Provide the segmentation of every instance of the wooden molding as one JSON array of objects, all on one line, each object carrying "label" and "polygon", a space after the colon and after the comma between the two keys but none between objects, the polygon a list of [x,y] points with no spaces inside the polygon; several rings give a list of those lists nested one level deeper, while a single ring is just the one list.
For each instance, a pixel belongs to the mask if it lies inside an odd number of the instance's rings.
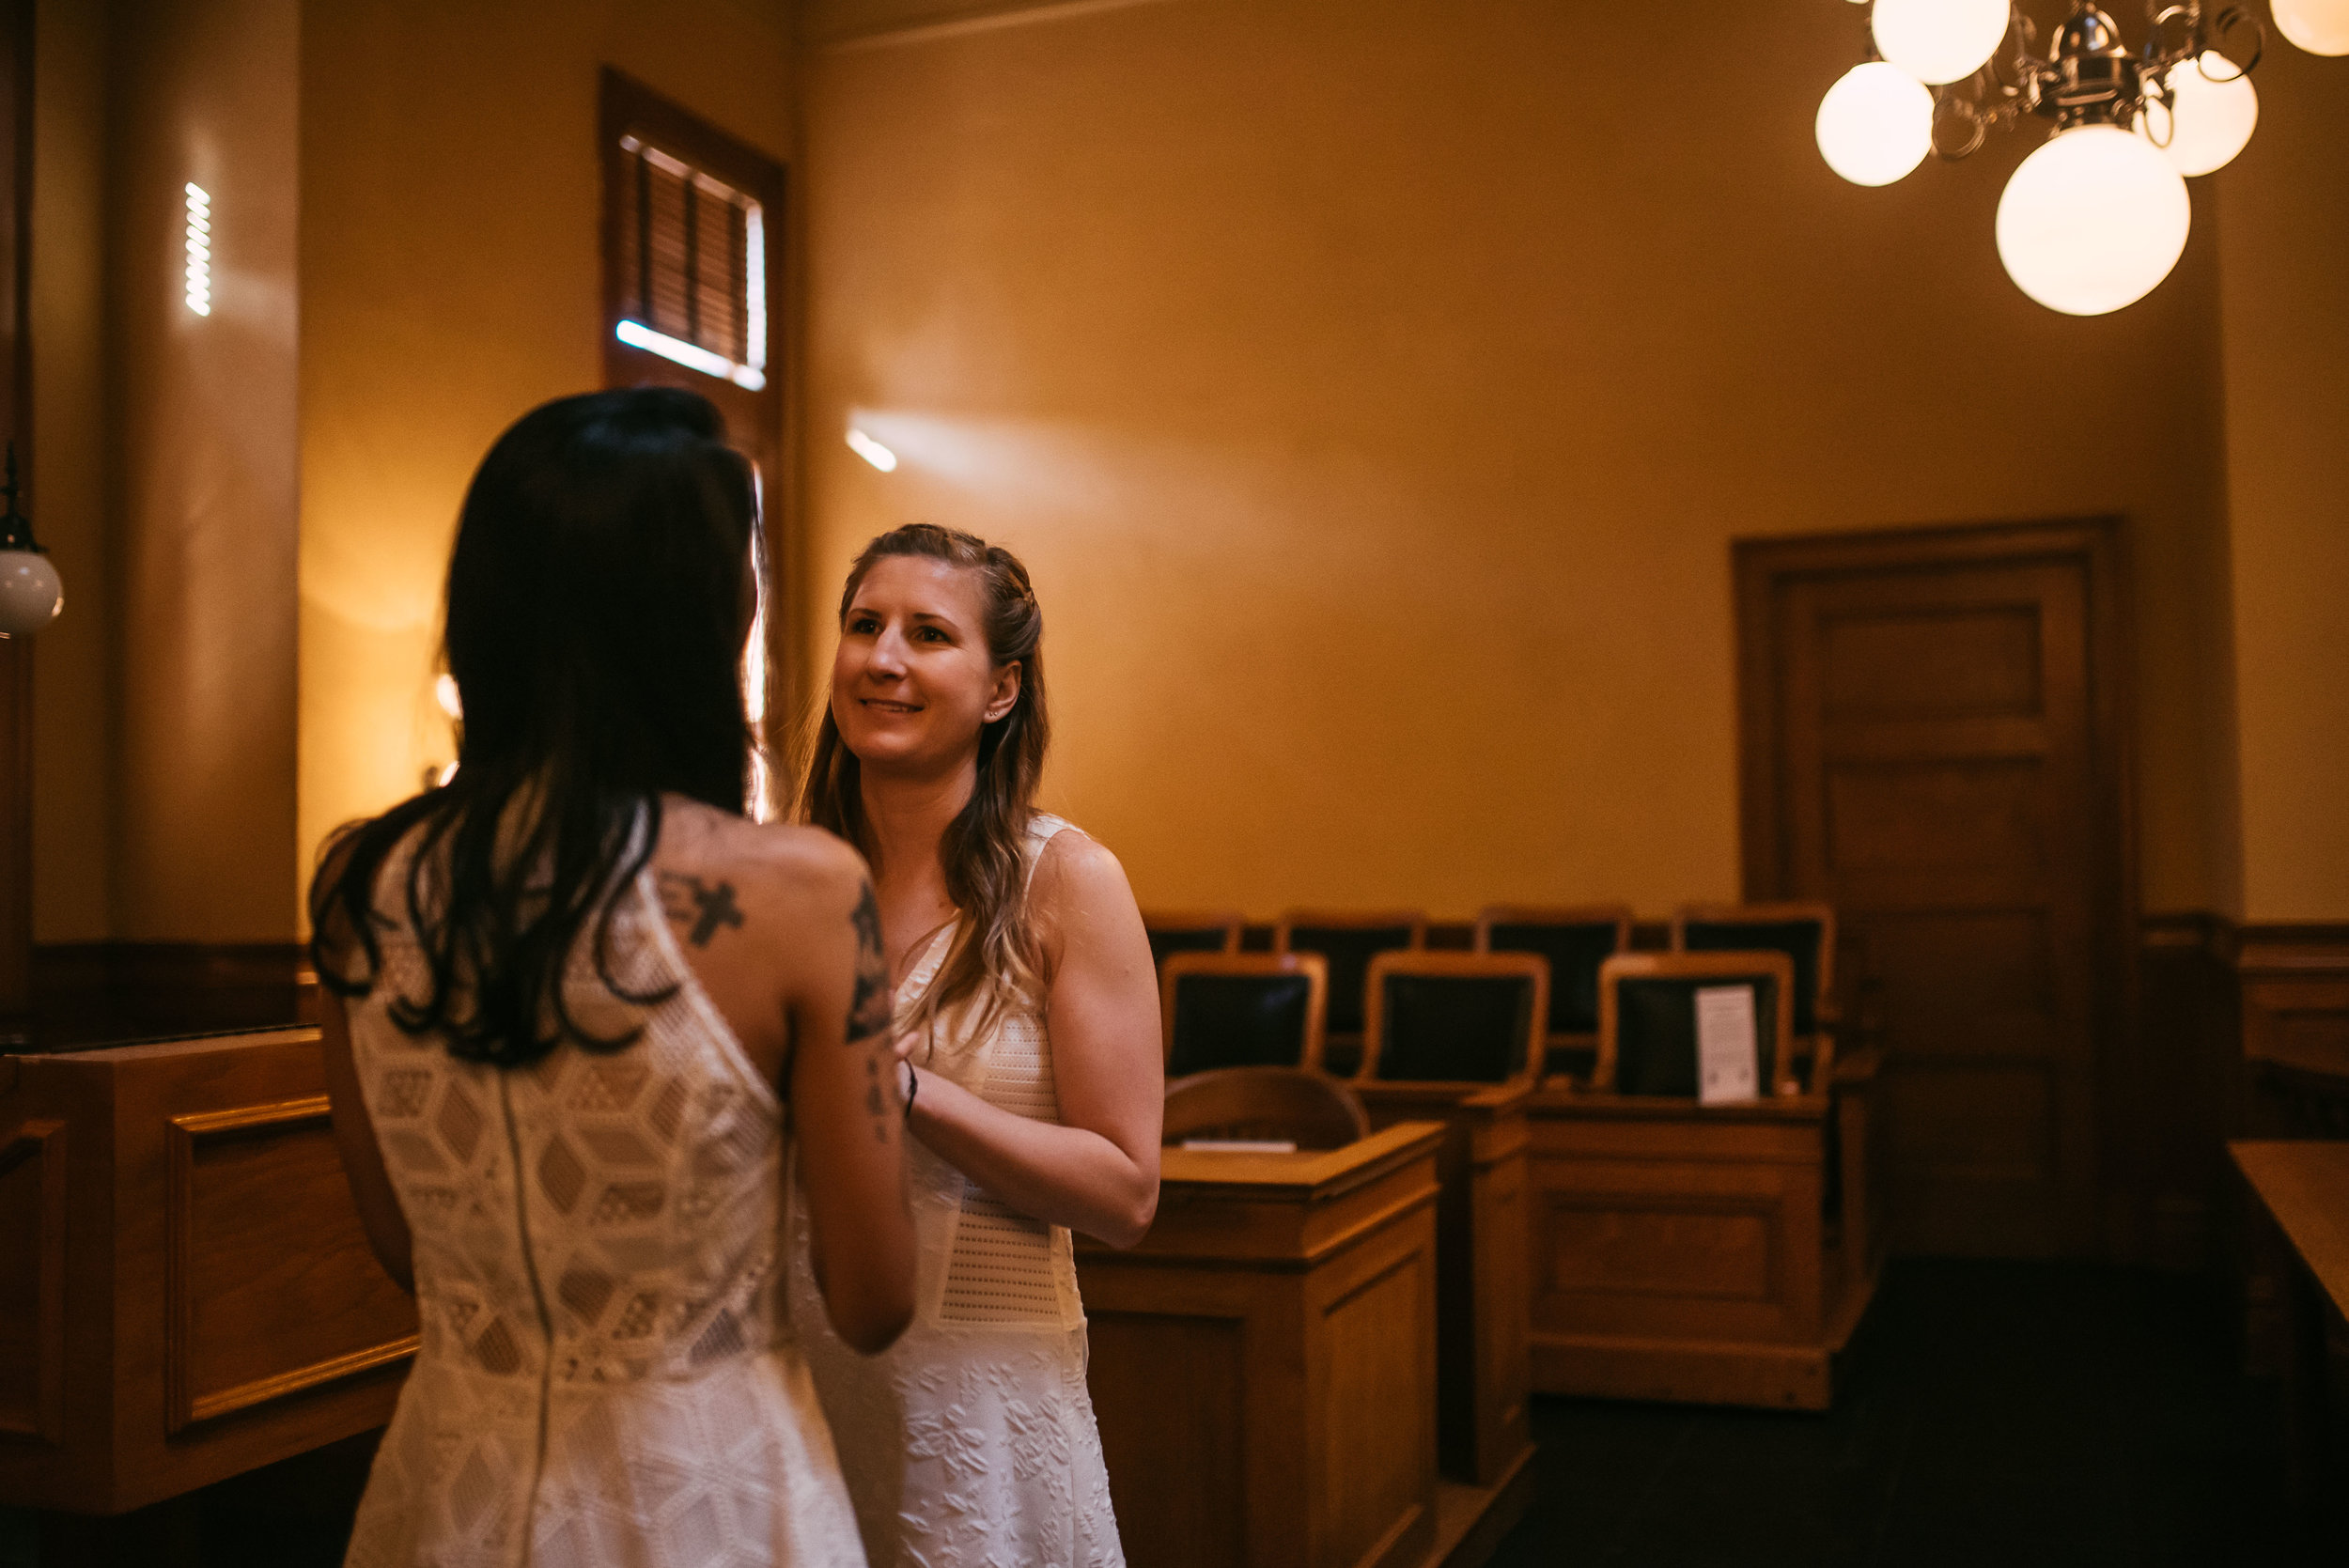
[{"label": "wooden molding", "polygon": [[11,1264],[33,1268],[36,1305],[31,1348],[36,1358],[35,1393],[30,1409],[0,1407],[0,1434],[37,1438],[54,1447],[64,1444],[66,1336],[66,1242],[68,1228],[65,1123],[51,1118],[24,1122],[0,1144],[0,1181],[29,1162],[36,1166],[37,1240],[35,1257]]},{"label": "wooden molding", "polygon": [[169,1192],[167,1201],[165,1382],[167,1431],[176,1435],[194,1423],[271,1402],[410,1358],[418,1350],[420,1339],[414,1333],[217,1389],[197,1389],[193,1374],[195,1325],[194,1277],[195,1161],[199,1144],[207,1141],[290,1131],[329,1122],[329,1097],[319,1095],[171,1117],[167,1135]]}]

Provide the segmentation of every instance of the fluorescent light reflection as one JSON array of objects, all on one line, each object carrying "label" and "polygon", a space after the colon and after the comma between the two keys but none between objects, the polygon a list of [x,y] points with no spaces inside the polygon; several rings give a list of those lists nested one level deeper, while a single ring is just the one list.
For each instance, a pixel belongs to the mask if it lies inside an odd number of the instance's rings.
[{"label": "fluorescent light reflection", "polygon": [[898,465],[898,458],[889,447],[872,438],[860,428],[852,427],[848,430],[846,440],[848,446],[876,469],[883,473],[894,472]]},{"label": "fluorescent light reflection", "polygon": [[763,475],[754,465],[753,472],[758,508],[753,530],[751,565],[754,587],[754,616],[743,655],[740,675],[746,712],[753,738],[747,808],[752,820],[762,822],[772,820],[776,808],[774,783],[767,748],[767,719],[769,710],[768,606],[768,574],[764,530]]},{"label": "fluorescent light reflection", "polygon": [[211,247],[211,198],[204,189],[192,182],[185,184],[185,303],[197,316],[209,316],[211,308],[210,272]]},{"label": "fluorescent light reflection", "polygon": [[762,370],[754,366],[739,365],[712,351],[657,332],[632,319],[623,319],[615,325],[615,337],[628,345],[660,355],[684,366],[732,382],[754,392],[764,389],[766,378]]}]

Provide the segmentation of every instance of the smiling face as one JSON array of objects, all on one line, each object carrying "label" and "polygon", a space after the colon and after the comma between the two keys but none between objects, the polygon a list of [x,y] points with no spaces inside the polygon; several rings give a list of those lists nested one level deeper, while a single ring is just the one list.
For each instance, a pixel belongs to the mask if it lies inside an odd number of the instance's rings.
[{"label": "smiling face", "polygon": [[1020,665],[995,665],[987,642],[984,592],[977,573],[934,558],[910,555],[881,557],[860,582],[844,618],[832,673],[831,708],[841,740],[866,769],[929,776],[972,764],[983,724],[1009,714],[1019,698]]}]

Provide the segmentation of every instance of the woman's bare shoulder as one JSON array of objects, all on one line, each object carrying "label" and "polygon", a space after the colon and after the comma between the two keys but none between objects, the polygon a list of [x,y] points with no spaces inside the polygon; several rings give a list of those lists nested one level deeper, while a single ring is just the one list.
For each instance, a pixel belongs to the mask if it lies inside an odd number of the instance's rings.
[{"label": "woman's bare shoulder", "polygon": [[1110,848],[1081,830],[1069,825],[1053,833],[1041,849],[1030,893],[1038,915],[1049,921],[1085,917],[1132,908],[1134,899],[1123,864]]},{"label": "woman's bare shoulder", "polygon": [[759,823],[701,805],[670,806],[675,831],[665,831],[657,861],[696,870],[703,876],[725,875],[749,894],[787,905],[810,902],[829,906],[861,887],[868,873],[863,857],[843,840],[824,830],[793,824]]}]

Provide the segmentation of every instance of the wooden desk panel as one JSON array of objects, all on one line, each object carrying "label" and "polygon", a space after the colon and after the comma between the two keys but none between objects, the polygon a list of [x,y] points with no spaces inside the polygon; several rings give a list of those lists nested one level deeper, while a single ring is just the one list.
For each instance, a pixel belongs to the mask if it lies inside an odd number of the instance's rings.
[{"label": "wooden desk panel", "polygon": [[1350,1085],[1362,1100],[1376,1128],[1419,1119],[1440,1121],[1447,1130],[1437,1162],[1441,1193],[1438,1208],[1439,1459],[1445,1475],[1478,1485],[1492,1486],[1510,1471],[1531,1446],[1528,1401],[1530,1393],[1526,1106],[1532,1085],[1418,1084],[1355,1081]]},{"label": "wooden desk panel", "polygon": [[122,1513],[387,1422],[416,1336],[413,1302],[382,1273],[366,1244],[330,1133],[317,1030],[300,1029],[0,1060],[0,1503],[93,1514]]},{"label": "wooden desk panel", "polygon": [[2349,1141],[2231,1141],[2228,1150],[2272,1223],[2265,1238],[2254,1234],[2254,1247],[2288,1250],[2293,1261],[2278,1268],[2287,1281],[2283,1294],[2287,1322],[2282,1335],[2286,1479],[2300,1504],[2319,1515],[2320,1533],[2349,1527],[2349,1453],[2340,1452],[2335,1428],[2344,1413],[2338,1408],[2331,1366],[2334,1331],[2349,1318]]},{"label": "wooden desk panel", "polygon": [[1401,1568],[1423,1560],[1436,1542],[1436,1162],[1443,1127],[1408,1122],[1340,1150],[1275,1156],[1165,1150],[1159,1223],[1138,1247],[1126,1252],[1080,1242],[1080,1277],[1090,1322],[1091,1386],[1128,1558],[1138,1568]]},{"label": "wooden desk panel", "polygon": [[[1835,1094],[1765,1098],[1749,1105],[1697,1108],[1688,1103],[1545,1087],[1530,1100],[1529,1287],[1532,1387],[1549,1393],[1822,1409],[1832,1400],[1832,1364],[1872,1299],[1881,1249],[1868,1195],[1867,1103],[1874,1062],[1864,1056],[1839,1069]],[[1840,1188],[1829,1212],[1829,1175]]]}]

